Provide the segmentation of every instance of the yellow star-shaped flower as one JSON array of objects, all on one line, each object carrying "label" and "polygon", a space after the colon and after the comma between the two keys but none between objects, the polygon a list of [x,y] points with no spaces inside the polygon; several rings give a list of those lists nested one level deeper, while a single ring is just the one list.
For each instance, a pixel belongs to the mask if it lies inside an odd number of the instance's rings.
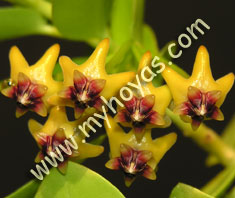
[{"label": "yellow star-shaped flower", "polygon": [[[152,82],[147,82],[149,83],[144,82],[141,78],[141,81],[143,88],[144,95],[151,95],[151,94],[155,96],[155,101],[153,109],[163,116],[165,115],[166,109],[169,105],[172,99],[171,93],[169,87],[166,85],[165,85],[158,87],[154,87]],[[144,67],[149,66],[150,69],[152,58],[151,54],[150,52],[146,52],[143,56],[140,62],[138,69],[138,71],[139,75],[141,71]]]},{"label": "yellow star-shaped flower", "polygon": [[[129,153],[130,152],[128,147],[130,147],[132,151],[137,151],[137,157],[139,153],[142,153],[139,160],[143,160],[152,170],[156,170],[157,165],[162,158],[165,154],[174,144],[176,142],[177,136],[175,133],[171,133],[162,137],[152,140],[150,129],[145,133],[141,141],[137,141],[136,137],[133,129],[129,133],[125,133],[121,127],[117,124],[111,116],[108,117],[110,125],[110,129],[105,121],[105,128],[108,136],[110,148],[110,156],[111,160],[106,163],[106,167],[117,170],[118,169],[122,169],[124,172],[127,171],[126,173],[133,174],[133,178],[136,172],[132,168],[136,166],[133,164],[127,167],[121,167],[117,164],[117,160],[122,154],[127,155],[121,157],[128,157],[129,154],[133,156],[133,152]],[[156,179],[155,173],[149,170],[143,174],[144,176],[150,179]],[[126,180],[128,187],[132,181]],[[145,157],[148,160],[144,160]]]},{"label": "yellow star-shaped flower", "polygon": [[134,78],[134,72],[125,72],[116,74],[108,75],[105,69],[105,62],[106,56],[108,52],[109,46],[109,39],[105,39],[100,42],[93,53],[86,62],[81,65],[75,64],[69,57],[65,56],[60,57],[59,62],[62,68],[63,72],[64,79],[63,86],[64,87],[63,91],[56,95],[50,98],[50,103],[55,105],[66,106],[70,106],[75,107],[75,116],[78,118],[84,112],[87,107],[93,107],[96,109],[100,110],[102,101],[98,96],[102,96],[108,99],[116,95],[120,88],[130,81]]},{"label": "yellow star-shaped flower", "polygon": [[[139,64],[138,71],[138,76],[132,83],[136,84],[141,84],[141,89],[132,88],[134,95],[132,99],[128,101],[124,101],[125,107],[123,108],[119,108],[118,114],[115,116],[115,120],[125,126],[134,128],[135,134],[138,140],[141,140],[144,134],[146,128],[148,129],[157,127],[164,128],[170,125],[171,123],[170,119],[165,115],[166,108],[168,107],[171,101],[172,97],[169,89],[167,85],[162,86],[157,88],[153,86],[152,81],[146,82],[143,78],[141,72],[147,66],[151,72],[150,66],[151,66],[152,57],[150,52],[146,52],[143,56]],[[150,77],[148,72],[146,70],[144,76],[148,78]],[[131,85],[129,83],[129,88]]]},{"label": "yellow star-shaped flower", "polygon": [[57,92],[61,89],[62,83],[53,80],[52,75],[53,70],[59,54],[59,45],[55,44],[47,50],[40,60],[35,63],[34,65],[30,66],[18,48],[15,46],[11,48],[9,55],[11,70],[10,78],[11,86],[7,88],[2,90],[3,94],[8,97],[13,98],[17,101],[17,107],[16,116],[18,117],[24,114],[27,110],[31,110],[36,112],[42,116],[47,116],[47,110],[49,106],[47,102],[48,97]]},{"label": "yellow star-shaped flower", "polygon": [[209,57],[207,50],[203,45],[198,50],[192,74],[188,79],[184,78],[172,69],[168,67],[164,70],[162,74],[165,80],[171,91],[174,101],[175,107],[174,111],[180,115],[187,122],[191,122],[194,129],[196,129],[204,118],[208,119],[210,118],[218,120],[223,120],[223,115],[219,108],[223,103],[225,99],[227,94],[231,88],[234,82],[234,74],[230,73],[222,77],[215,81],[212,75],[210,66]]},{"label": "yellow star-shaped flower", "polygon": [[41,150],[38,154],[35,160],[37,163],[44,159],[45,156],[51,151],[55,152],[55,146],[58,146],[58,142],[64,146],[64,142],[67,138],[71,142],[72,142],[69,138],[73,137],[79,149],[73,151],[70,156],[65,156],[65,161],[59,164],[58,168],[64,173],[66,169],[67,165],[67,158],[72,156],[72,160],[75,161],[82,159],[91,157],[95,157],[101,154],[104,150],[103,146],[93,145],[82,141],[86,137],[81,133],[78,134],[77,129],[78,124],[82,123],[85,119],[77,121],[68,121],[67,115],[64,107],[55,106],[51,109],[50,114],[48,119],[44,125],[42,125],[33,119],[29,120],[28,125],[30,131],[32,135],[38,144],[38,145]]}]

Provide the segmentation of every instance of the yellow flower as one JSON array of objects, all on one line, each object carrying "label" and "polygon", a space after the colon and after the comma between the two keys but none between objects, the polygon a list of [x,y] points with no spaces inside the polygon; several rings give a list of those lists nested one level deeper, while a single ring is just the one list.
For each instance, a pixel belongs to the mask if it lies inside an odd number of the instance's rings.
[{"label": "yellow flower", "polygon": [[11,70],[10,79],[10,87],[3,89],[2,92],[5,96],[15,99],[17,103],[17,107],[16,116],[19,117],[25,113],[29,110],[35,111],[42,116],[47,116],[47,110],[49,106],[47,102],[48,97],[54,93],[60,91],[62,83],[54,81],[52,77],[52,73],[59,54],[59,45],[55,44],[47,50],[40,60],[35,63],[34,65],[30,66],[29,65],[20,51],[16,46],[12,47],[9,54]]},{"label": "yellow flower", "polygon": [[133,129],[129,133],[125,133],[119,125],[115,122],[113,118],[109,116],[110,128],[105,122],[105,128],[108,136],[110,148],[110,156],[111,160],[106,163],[106,167],[112,169],[116,170],[120,169],[124,171],[126,184],[128,186],[132,183],[137,173],[141,174],[145,177],[152,180],[156,179],[155,171],[159,162],[168,150],[172,147],[178,137],[175,133],[171,133],[162,137],[152,140],[151,131],[147,130],[140,142],[136,139]]},{"label": "yellow flower", "polygon": [[[167,85],[162,86],[157,88],[153,86],[152,82],[145,82],[142,77],[141,72],[146,66],[150,69],[152,57],[150,52],[146,52],[143,56],[139,64],[138,71],[138,77],[132,82],[136,85],[140,82],[142,91],[140,89],[132,88],[134,95],[130,101],[124,101],[125,108],[119,108],[119,111],[115,117],[115,120],[123,125],[128,127],[133,126],[135,134],[139,141],[143,136],[145,131],[144,129],[159,127],[163,128],[168,127],[171,123],[170,119],[165,115],[166,108],[168,107],[171,101],[172,97],[169,89]],[[149,79],[149,74],[146,69],[144,76],[147,76]]]},{"label": "yellow flower", "polygon": [[38,163],[43,160],[46,155],[50,155],[51,150],[57,154],[56,148],[60,144],[66,148],[65,140],[69,138],[73,137],[78,147],[78,150],[73,150],[71,156],[62,151],[64,159],[64,161],[60,163],[58,167],[61,172],[65,173],[67,166],[67,161],[70,156],[74,162],[78,160],[91,157],[95,157],[101,154],[104,150],[103,146],[93,145],[88,143],[84,143],[82,140],[86,137],[81,133],[78,134],[77,129],[78,124],[86,120],[74,121],[70,122],[67,118],[66,112],[64,107],[55,106],[51,109],[49,117],[45,124],[43,125],[32,119],[28,123],[29,129],[32,135],[38,144],[38,145],[41,150],[36,157],[35,162]]},{"label": "yellow flower", "polygon": [[77,118],[81,116],[84,112],[87,113],[87,108],[89,112],[91,106],[94,109],[101,110],[101,106],[102,102],[99,96],[102,96],[108,99],[116,95],[120,88],[130,81],[134,78],[134,72],[125,72],[116,74],[108,75],[105,69],[105,62],[106,56],[108,52],[109,46],[109,39],[105,39],[99,43],[97,47],[93,53],[86,62],[81,65],[75,64],[69,57],[65,56],[60,57],[59,61],[63,71],[64,80],[63,85],[63,90],[56,95],[52,96],[50,99],[51,104],[63,106],[70,106],[75,107],[75,117]]},{"label": "yellow flower", "polygon": [[174,107],[174,112],[180,115],[182,119],[186,122],[192,123],[193,129],[197,129],[200,125],[203,119],[208,119],[223,120],[224,118],[222,113],[219,108],[223,103],[225,99],[227,94],[231,88],[233,84],[234,80],[234,74],[230,73],[222,77],[215,81],[212,75],[209,60],[209,55],[205,47],[201,46],[198,51],[194,65],[193,71],[191,76],[187,79],[181,76],[175,71],[168,67],[164,70],[162,74],[165,80],[171,91],[174,101],[175,109]]}]

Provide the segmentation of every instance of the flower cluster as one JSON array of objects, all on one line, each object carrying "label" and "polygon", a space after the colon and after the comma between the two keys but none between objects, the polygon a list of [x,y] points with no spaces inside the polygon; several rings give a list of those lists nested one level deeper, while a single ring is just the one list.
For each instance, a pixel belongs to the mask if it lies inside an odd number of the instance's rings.
[{"label": "flower cluster", "polygon": [[[20,117],[28,111],[33,111],[44,117],[49,114],[47,121],[42,125],[34,120],[29,120],[28,124],[30,132],[36,141],[40,149],[35,161],[39,162],[52,152],[56,152],[56,146],[64,144],[64,140],[73,135],[79,148],[73,151],[72,155],[63,154],[64,161],[59,164],[58,169],[65,174],[68,160],[78,161],[80,159],[99,156],[103,151],[103,147],[84,142],[85,135],[80,131],[78,126],[90,116],[95,113],[104,111],[102,98],[109,99],[117,95],[120,89],[129,83],[133,85],[137,80],[141,87],[141,92],[133,86],[132,89],[133,95],[129,100],[123,101],[123,106],[117,108],[117,113],[114,118],[107,116],[109,122],[104,122],[109,141],[111,159],[106,163],[106,167],[115,170],[120,170],[124,173],[126,186],[130,186],[138,174],[155,181],[157,165],[166,152],[173,146],[177,137],[175,133],[168,134],[153,140],[151,136],[151,128],[167,128],[172,122],[166,115],[166,111],[173,99],[174,112],[180,115],[183,120],[192,124],[193,129],[197,129],[204,119],[210,119],[223,120],[223,114],[219,109],[232,86],[235,76],[231,73],[216,81],[213,78],[210,70],[208,53],[204,47],[200,47],[196,59],[192,76],[186,79],[167,66],[162,74],[167,84],[160,87],[154,87],[151,81],[147,82],[134,77],[141,73],[142,69],[151,73],[150,65],[152,58],[149,51],[144,54],[140,62],[137,74],[133,72],[126,72],[109,75],[104,68],[109,47],[109,39],[103,39],[85,63],[78,65],[66,56],[60,56],[59,62],[63,72],[63,82],[53,80],[52,73],[59,54],[59,45],[53,45],[36,64],[29,66],[27,62],[17,47],[11,47],[10,54],[11,73],[8,85],[0,92],[4,95],[15,100],[16,104],[16,116]],[[68,121],[65,107],[74,107],[74,121]],[[127,134],[118,124],[131,128]],[[97,113],[99,118],[103,117]]]}]

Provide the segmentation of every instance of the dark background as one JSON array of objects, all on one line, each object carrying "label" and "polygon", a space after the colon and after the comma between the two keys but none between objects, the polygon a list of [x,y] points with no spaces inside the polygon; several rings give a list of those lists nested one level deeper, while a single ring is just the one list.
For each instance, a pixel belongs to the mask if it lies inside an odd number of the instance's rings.
[{"label": "dark background", "polygon": [[[146,0],[145,18],[145,22],[152,27],[157,35],[160,47],[163,47],[168,41],[176,39],[182,33],[186,32],[186,27],[190,26],[196,19],[200,18],[206,22],[211,28],[204,36],[200,35],[198,40],[194,40],[191,47],[183,51],[182,56],[175,62],[189,73],[191,72],[196,52],[200,45],[205,45],[210,53],[212,70],[215,78],[216,79],[234,70],[235,40],[235,4],[233,0],[221,1],[204,0],[192,1],[185,0],[177,1],[164,1]],[[108,143],[106,139],[105,144],[105,152],[98,158],[89,159],[85,163],[86,166],[99,173],[120,189],[123,194],[128,198],[137,197],[152,197],[167,198],[172,188],[179,182],[183,182],[199,188],[203,185],[223,168],[219,166],[211,168],[206,168],[204,162],[207,154],[195,145],[190,139],[184,138],[176,128],[173,126],[165,130],[157,130],[154,134],[162,135],[167,131],[176,131],[178,134],[178,141],[160,162],[157,174],[158,178],[156,181],[150,181],[143,178],[138,178],[130,188],[126,188],[124,184],[122,175],[117,172],[109,170],[104,167],[104,163],[108,160]],[[27,128],[27,123],[28,119],[33,117],[40,121],[45,120],[32,113],[28,113],[20,119],[15,119],[15,106],[13,102],[7,98],[0,95],[0,107],[1,111],[0,118],[1,125],[0,134],[0,162],[1,178],[0,197],[3,197],[33,178],[28,171],[35,166],[34,159],[38,150],[37,146],[30,134]],[[54,43],[59,43],[61,47],[61,55],[76,56],[83,56],[88,55],[92,52],[92,48],[83,43],[60,40],[52,38],[39,36],[31,36],[29,37],[0,42],[0,66],[1,64],[0,80],[9,76],[9,65],[8,54],[9,50],[12,45],[17,45],[22,51],[29,63],[32,64],[39,59],[46,49]],[[221,133],[231,117],[234,111],[234,102],[235,96],[233,87],[222,107],[225,118],[224,122],[211,121],[207,123],[219,133]],[[6,4],[0,3],[1,6]]]}]

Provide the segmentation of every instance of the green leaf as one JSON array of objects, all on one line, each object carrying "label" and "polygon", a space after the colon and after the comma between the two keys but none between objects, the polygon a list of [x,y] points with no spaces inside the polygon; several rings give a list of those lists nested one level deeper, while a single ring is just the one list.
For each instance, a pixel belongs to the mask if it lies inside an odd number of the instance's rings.
[{"label": "green leaf", "polygon": [[230,186],[234,180],[235,176],[235,165],[232,165],[226,168],[222,171],[214,178],[204,187],[203,186],[202,191],[216,197],[222,195]]},{"label": "green leaf", "polygon": [[145,51],[149,50],[152,54],[152,56],[154,56],[158,54],[159,54],[159,50],[157,40],[154,32],[150,26],[146,24],[143,27],[143,36],[142,41]]},{"label": "green leaf", "polygon": [[32,180],[30,181],[21,187],[11,194],[4,198],[19,198],[34,197],[34,195],[35,195],[40,184],[40,181],[38,180]]},{"label": "green leaf", "polygon": [[61,175],[56,168],[52,168],[49,175],[45,177],[40,186],[35,198],[73,198],[77,197],[82,198],[88,198],[92,197],[99,198],[107,198],[105,197],[119,198],[124,197],[119,190],[108,181],[100,175],[93,171],[81,165],[71,162],[69,163],[66,175]]},{"label": "green leaf", "polygon": [[4,39],[15,38],[17,37],[30,35],[37,34],[49,34],[53,32],[54,31],[52,27],[48,25],[47,24],[46,20],[37,12],[31,9],[25,8],[15,7],[13,8],[4,8],[0,9],[0,40]]},{"label": "green leaf", "polygon": [[69,39],[77,40],[81,40],[90,42],[94,44],[98,42],[98,40],[103,39],[105,35],[106,27],[108,19],[108,10],[110,6],[107,6],[110,4],[109,0],[65,0],[54,0],[53,3],[52,19],[54,24],[59,30],[63,36]]},{"label": "green leaf", "polygon": [[188,185],[182,183],[178,183],[180,184],[177,184],[174,188],[171,193],[170,198],[213,198],[213,197],[199,190],[198,189]]},{"label": "green leaf", "polygon": [[119,72],[128,71],[126,70],[130,69],[130,62],[132,61],[131,59],[133,58],[133,54],[131,50],[132,41],[130,40],[126,42],[121,46],[110,56],[108,62],[107,60],[106,69],[107,73],[111,74]]},{"label": "green leaf", "polygon": [[111,35],[113,42],[114,40],[114,45],[119,46],[123,44],[127,41],[131,39],[138,40],[140,40],[142,33],[143,16],[144,8],[144,0],[114,0],[111,17]]},{"label": "green leaf", "polygon": [[48,19],[51,19],[52,5],[51,3],[45,0],[5,0],[11,3],[19,6],[31,8],[36,10],[37,11],[41,14]]}]

